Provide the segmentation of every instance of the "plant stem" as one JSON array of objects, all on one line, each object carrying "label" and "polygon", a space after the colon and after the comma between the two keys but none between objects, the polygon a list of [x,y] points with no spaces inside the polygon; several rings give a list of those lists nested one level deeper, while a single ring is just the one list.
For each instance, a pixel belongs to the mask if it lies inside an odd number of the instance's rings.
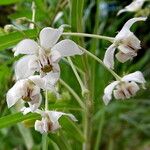
[{"label": "plant stem", "polygon": [[[75,65],[74,65],[77,71],[83,76],[85,75],[85,72],[77,66]],[[62,58],[64,62],[68,64],[69,66],[70,64],[66,58]]]},{"label": "plant stem", "polygon": [[45,94],[45,110],[48,110],[48,91],[46,89]]},{"label": "plant stem", "polygon": [[[44,133],[42,136],[42,150],[48,150],[48,136],[47,138],[48,133]],[[48,110],[48,92],[46,89],[45,94],[45,111]]]},{"label": "plant stem", "polygon": [[42,150],[48,150],[48,140],[47,133],[44,133],[42,136]]},{"label": "plant stem", "polygon": [[65,32],[61,35],[65,35],[68,36],[66,35],[73,36],[86,37],[94,38],[107,40],[111,42],[115,41],[114,40],[114,38],[112,37],[103,36],[94,34],[82,33],[69,32]]},{"label": "plant stem", "polygon": [[75,91],[65,82],[61,79],[59,79],[61,84],[66,87],[71,94],[72,94],[77,101],[81,107],[81,108],[86,109],[85,105]]},{"label": "plant stem", "polygon": [[83,97],[88,91],[85,87],[76,69],[70,57],[66,57],[68,58],[68,62],[69,62],[76,77],[80,85],[82,92]]},{"label": "plant stem", "polygon": [[35,16],[36,11],[35,2],[33,0],[32,4],[32,8],[31,6],[32,12],[32,22],[34,22],[29,25],[30,27],[30,29],[34,29]]},{"label": "plant stem", "polygon": [[85,49],[83,47],[79,46],[83,51],[97,61],[106,69],[117,79],[115,80],[121,81],[121,77],[117,74],[111,69],[106,66],[103,62],[103,61],[93,54]]},{"label": "plant stem", "polygon": [[95,146],[94,150],[99,150],[101,139],[102,135],[102,131],[104,123],[105,115],[105,110],[101,110],[104,112],[102,112],[99,124],[99,127],[96,139]]}]

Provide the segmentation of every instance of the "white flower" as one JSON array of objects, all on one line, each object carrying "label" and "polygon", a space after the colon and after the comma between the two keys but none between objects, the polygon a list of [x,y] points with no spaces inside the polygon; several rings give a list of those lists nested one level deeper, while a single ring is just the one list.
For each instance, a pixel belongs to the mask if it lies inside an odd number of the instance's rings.
[{"label": "white flower", "polygon": [[57,29],[49,28],[51,27],[47,27],[43,29],[42,29],[39,35],[39,43],[35,42],[35,41],[30,39],[26,39],[22,41],[15,47],[14,51],[15,51],[14,55],[23,54],[27,54],[19,60],[16,64],[15,69],[16,79],[22,79],[34,74],[35,71],[40,72],[40,76],[44,76],[51,72],[53,73],[53,71],[58,78],[60,71],[58,63],[61,58],[67,56],[80,55],[83,53],[82,52],[79,48],[76,43],[68,39],[64,40],[61,41],[56,44],[56,43],[62,34],[63,32],[63,28],[61,27]]},{"label": "white flower", "polygon": [[38,112],[37,110],[37,113],[40,113],[42,117],[42,120],[36,120],[35,125],[35,130],[40,132],[42,135],[42,133],[53,132],[60,128],[61,127],[58,121],[61,116],[64,115],[68,116],[68,117],[74,121],[78,121],[77,120],[72,114],[67,114],[62,112],[52,111],[42,111]]},{"label": "white flower", "polygon": [[114,54],[117,47],[119,50],[119,51],[116,55],[117,60],[123,63],[131,59],[136,56],[137,56],[137,52],[140,48],[141,49],[140,41],[130,30],[130,28],[135,22],[140,21],[144,21],[148,18],[143,17],[139,17],[137,18],[133,18],[127,21],[121,30],[116,36],[114,40],[112,45],[110,45],[106,51],[103,62],[109,68],[114,68]]},{"label": "white flower", "polygon": [[116,14],[119,15],[124,12],[128,12],[126,11],[131,12],[136,12],[141,9],[145,1],[146,0],[134,0],[134,1],[123,9],[122,9]]},{"label": "white flower", "polygon": [[142,84],[144,89],[144,85],[146,81],[145,80],[142,73],[140,71],[136,71],[136,72],[126,75],[120,80],[122,81],[115,81],[110,84],[105,88],[104,93],[103,100],[106,105],[109,103],[112,98],[112,94],[114,95],[115,99],[127,99],[135,95],[136,95],[136,94],[140,89],[138,84]]},{"label": "white flower", "polygon": [[33,83],[30,79],[23,79],[18,81],[17,81],[13,87],[9,90],[6,97],[7,101],[8,108],[12,107],[12,106],[20,100],[24,100],[23,101],[28,103],[29,107],[24,107],[20,110],[25,114],[29,112],[33,112],[36,111],[39,106],[40,106],[42,99],[40,92],[40,87],[39,87]]}]

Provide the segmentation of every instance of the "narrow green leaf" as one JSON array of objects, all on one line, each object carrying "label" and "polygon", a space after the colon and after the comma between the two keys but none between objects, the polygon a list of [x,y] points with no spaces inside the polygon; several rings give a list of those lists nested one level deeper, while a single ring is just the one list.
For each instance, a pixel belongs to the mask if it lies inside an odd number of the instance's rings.
[{"label": "narrow green leaf", "polygon": [[[77,32],[77,14],[78,16],[77,9],[77,0],[73,0],[69,1],[71,2],[71,6],[70,10],[71,8],[70,15],[70,19],[71,29],[73,32]],[[79,38],[77,37],[72,37],[72,38],[75,42],[79,41]]]},{"label": "narrow green leaf", "polygon": [[15,113],[17,114],[13,114],[5,116],[1,118],[0,119],[0,129],[3,128],[14,125],[15,124],[23,121],[29,119],[40,119],[40,115],[33,113],[29,113],[31,114],[24,115],[21,113]]},{"label": "narrow green leaf", "polygon": [[21,1],[22,0],[0,0],[0,5],[7,5],[14,4]]},{"label": "narrow green leaf", "polygon": [[85,140],[83,135],[79,128],[75,125],[75,123],[68,118],[69,117],[63,116],[59,119],[59,123],[61,124],[63,130],[64,129],[67,133],[68,135],[72,137],[76,140],[80,142],[83,142]]},{"label": "narrow green leaf", "polygon": [[20,32],[14,32],[0,36],[0,50],[5,50],[3,49],[8,48],[15,45],[16,44],[20,41],[24,39],[25,38],[35,38],[37,35],[37,31],[36,29],[32,30],[30,30],[32,29],[23,31],[24,33],[24,34]]}]

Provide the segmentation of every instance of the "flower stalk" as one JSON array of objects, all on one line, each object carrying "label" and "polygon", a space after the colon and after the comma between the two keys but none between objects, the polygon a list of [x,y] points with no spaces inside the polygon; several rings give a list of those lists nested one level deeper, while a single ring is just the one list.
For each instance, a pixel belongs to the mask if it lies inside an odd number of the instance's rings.
[{"label": "flower stalk", "polygon": [[87,54],[98,62],[112,74],[116,79],[116,80],[121,81],[121,77],[115,73],[112,69],[108,68],[103,62],[103,61],[93,54],[85,49],[83,47],[79,46],[81,50],[82,50]]},{"label": "flower stalk", "polygon": [[48,90],[46,90],[45,93],[45,110],[48,110]]},{"label": "flower stalk", "polygon": [[107,40],[113,43],[114,39],[113,37],[103,36],[94,34],[82,33],[69,32],[65,32],[61,35],[68,36],[73,36],[86,37],[92,38],[101,39]]},{"label": "flower stalk", "polygon": [[66,57],[68,58],[68,62],[69,62],[74,73],[80,85],[82,92],[82,96],[84,97],[87,92],[88,94],[88,89],[86,89],[77,71],[70,57]]},{"label": "flower stalk", "polygon": [[77,101],[81,107],[82,108],[85,110],[86,109],[85,105],[77,94],[66,82],[61,79],[59,79],[60,83],[65,87],[67,88],[65,89],[69,89],[68,90],[73,96]]},{"label": "flower stalk", "polygon": [[29,25],[31,29],[34,29],[35,23],[34,25],[35,20],[35,16],[36,10],[35,2],[33,0],[31,8],[32,10],[32,22],[34,22]]}]

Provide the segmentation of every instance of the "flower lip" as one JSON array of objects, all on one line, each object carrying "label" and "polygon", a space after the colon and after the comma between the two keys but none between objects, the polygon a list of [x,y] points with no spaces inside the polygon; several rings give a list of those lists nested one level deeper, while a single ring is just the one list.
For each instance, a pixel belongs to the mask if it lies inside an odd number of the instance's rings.
[{"label": "flower lip", "polygon": [[109,103],[112,98],[113,95],[116,99],[127,99],[132,97],[136,95],[136,94],[140,89],[140,84],[142,88],[145,89],[144,86],[145,82],[146,82],[142,73],[143,72],[137,71],[136,72],[128,74],[121,78],[121,81],[115,81],[110,84],[105,88],[104,93],[103,100],[106,106]]},{"label": "flower lip", "polygon": [[29,97],[31,96],[25,96],[27,97],[22,97],[22,100],[26,101],[24,102],[29,102],[33,100]]},{"label": "flower lip", "polygon": [[114,97],[117,99],[127,99],[133,97],[137,92],[137,90],[138,92],[140,88],[139,87],[135,82],[125,82],[123,81],[121,82],[115,87],[114,92]]},{"label": "flower lip", "polygon": [[26,101],[24,102],[28,102],[32,101],[31,94],[32,96],[33,89],[29,87],[27,87],[27,91],[26,91],[25,95],[22,96],[22,100]]},{"label": "flower lip", "polygon": [[50,64],[48,65],[46,65],[41,68],[41,70],[45,73],[47,73],[53,70],[53,66]]}]

